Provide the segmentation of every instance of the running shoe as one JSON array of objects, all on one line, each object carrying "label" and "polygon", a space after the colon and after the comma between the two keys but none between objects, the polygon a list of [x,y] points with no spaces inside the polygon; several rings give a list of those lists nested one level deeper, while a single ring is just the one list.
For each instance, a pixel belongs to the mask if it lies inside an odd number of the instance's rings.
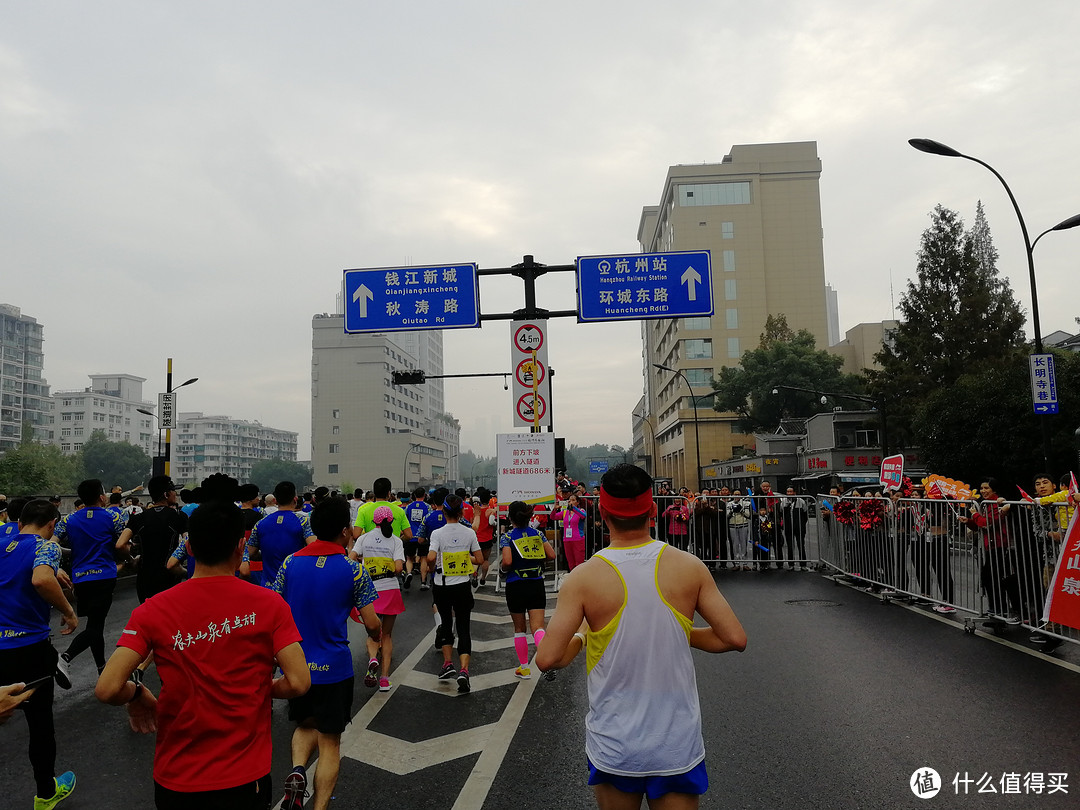
[{"label": "running shoe", "polygon": [[57,806],[59,802],[66,798],[74,791],[76,784],[76,779],[75,775],[72,771],[68,771],[54,778],[54,782],[56,790],[53,796],[46,798],[34,797],[34,810],[51,810]]},{"label": "running shoe", "polygon": [[526,666],[520,666],[514,671],[514,676],[522,680],[526,680],[531,678],[531,669]]},{"label": "running shoe", "polygon": [[413,575],[411,571],[405,574],[403,585],[405,590],[410,590]]},{"label": "running shoe", "polygon": [[377,674],[379,669],[379,663],[377,659],[370,659],[364,679],[364,685],[370,688],[376,687],[378,684]]},{"label": "running shoe", "polygon": [[58,686],[63,689],[68,690],[72,688],[72,682],[70,676],[70,662],[65,653],[60,655],[57,662],[54,673],[54,678]]},{"label": "running shoe", "polygon": [[933,611],[943,614],[951,614],[956,612],[956,609],[948,605],[937,605],[933,607]]},{"label": "running shoe", "polygon": [[381,677],[379,680],[379,685],[378,687],[380,692],[386,692],[390,691],[392,687],[392,683],[389,679],[385,677]]},{"label": "running shoe", "polygon": [[465,668],[462,668],[458,673],[457,677],[458,689],[458,693],[468,693],[471,691],[469,671]]},{"label": "running shoe", "polygon": [[470,577],[471,586],[473,591],[476,591],[479,587],[479,580],[475,574]]},{"label": "running shoe", "polygon": [[429,586],[426,581],[422,581],[419,590],[421,591],[425,591],[429,590]]},{"label": "running shoe", "polygon": [[301,767],[297,767],[285,777],[284,796],[279,810],[302,810],[307,793],[307,779],[305,770]]},{"label": "running shoe", "polygon": [[545,680],[549,682],[553,681],[557,678],[558,674],[558,669],[549,669],[548,671],[544,672],[543,676]]},{"label": "running shoe", "polygon": [[451,662],[445,662],[438,676],[439,680],[448,680],[453,678],[458,674]]}]

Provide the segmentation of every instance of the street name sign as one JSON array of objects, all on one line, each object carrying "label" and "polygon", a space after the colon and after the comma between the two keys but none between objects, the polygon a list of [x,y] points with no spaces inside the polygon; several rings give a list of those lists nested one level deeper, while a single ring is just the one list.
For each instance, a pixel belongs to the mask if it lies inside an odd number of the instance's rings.
[{"label": "street name sign", "polygon": [[385,332],[478,327],[480,323],[479,293],[477,265],[472,263],[417,267],[394,267],[344,270],[344,287],[345,333]]},{"label": "street name sign", "polygon": [[1055,370],[1052,354],[1031,354],[1029,358],[1029,364],[1033,409],[1036,414],[1045,414],[1049,415],[1058,414],[1059,409]]},{"label": "street name sign", "polygon": [[576,259],[578,295],[578,321],[587,322],[708,316],[713,314],[711,256],[709,251],[683,251],[649,254],[632,254],[580,257]]},{"label": "street name sign", "polygon": [[178,428],[175,406],[176,402],[176,392],[163,392],[158,394],[158,403],[159,429],[164,430],[172,430]]}]

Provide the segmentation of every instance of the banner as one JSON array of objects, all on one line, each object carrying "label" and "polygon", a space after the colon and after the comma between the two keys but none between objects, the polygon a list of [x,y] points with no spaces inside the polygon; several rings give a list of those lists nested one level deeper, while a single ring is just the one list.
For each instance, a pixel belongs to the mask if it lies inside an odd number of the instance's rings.
[{"label": "banner", "polygon": [[1060,555],[1048,593],[1044,609],[1044,620],[1075,629],[1080,629],[1080,519],[1080,508],[1074,513],[1063,541]]},{"label": "banner", "polygon": [[505,505],[518,500],[531,504],[553,505],[555,500],[555,436],[551,433],[517,433],[513,434],[497,434],[497,489],[499,504]]},{"label": "banner", "polygon": [[904,457],[901,453],[897,455],[889,456],[882,460],[879,478],[879,483],[884,487],[886,492],[892,489],[900,490],[903,482]]}]

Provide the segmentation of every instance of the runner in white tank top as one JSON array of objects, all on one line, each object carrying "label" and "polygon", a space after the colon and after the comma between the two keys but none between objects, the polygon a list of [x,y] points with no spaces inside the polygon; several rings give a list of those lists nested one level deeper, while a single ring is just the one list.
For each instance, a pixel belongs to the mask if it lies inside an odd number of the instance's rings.
[{"label": "runner in white tank top", "polygon": [[[603,475],[599,509],[611,532],[611,545],[569,574],[560,590],[557,608],[534,660],[540,671],[565,667],[585,647],[590,709],[586,721],[586,748],[590,769],[589,781],[601,809],[633,806],[647,795],[651,809],[694,807],[707,788],[700,711],[690,647],[710,652],[741,651],[746,647],[746,634],[703,563],[693,556],[651,538],[648,527],[657,510],[652,498],[652,480],[643,469],[621,464]],[[695,612],[709,623],[704,627],[692,627]]]}]

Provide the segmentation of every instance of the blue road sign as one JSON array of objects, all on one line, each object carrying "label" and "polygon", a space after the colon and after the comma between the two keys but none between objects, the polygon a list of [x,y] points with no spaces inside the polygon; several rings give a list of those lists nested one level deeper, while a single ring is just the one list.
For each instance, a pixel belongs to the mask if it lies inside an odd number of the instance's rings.
[{"label": "blue road sign", "polygon": [[480,321],[477,264],[470,263],[424,267],[399,267],[344,270],[345,333],[383,332],[479,327]]},{"label": "blue road sign", "polygon": [[589,466],[589,472],[595,474],[600,473],[598,474],[606,473],[609,468],[609,462],[605,460],[599,461],[590,461]]},{"label": "blue road sign", "polygon": [[636,254],[578,257],[576,261],[578,289],[578,322],[709,316],[713,312],[711,264],[709,250],[649,254]]},{"label": "blue road sign", "polygon": [[1029,367],[1031,384],[1033,408],[1036,414],[1058,414],[1059,410],[1053,354],[1031,354],[1029,358]]}]

